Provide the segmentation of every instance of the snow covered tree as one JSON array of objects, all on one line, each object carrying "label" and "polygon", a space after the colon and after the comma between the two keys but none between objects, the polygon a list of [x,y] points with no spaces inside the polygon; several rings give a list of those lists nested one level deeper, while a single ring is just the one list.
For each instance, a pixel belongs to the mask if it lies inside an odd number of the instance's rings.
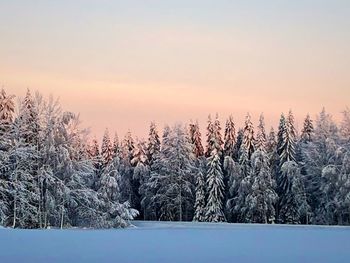
[{"label": "snow covered tree", "polygon": [[249,192],[246,198],[246,202],[247,206],[245,210],[246,222],[255,223],[274,223],[276,214],[275,211],[275,205],[277,201],[278,197],[274,189],[275,185],[271,172],[269,165],[268,157],[265,151],[257,149],[252,156],[252,165],[250,177],[251,182],[250,183],[251,187]]},{"label": "snow covered tree", "polygon": [[199,127],[198,120],[196,123],[192,123],[192,121],[189,126],[189,133],[190,141],[192,144],[193,145],[194,153],[197,159],[198,158],[204,156],[204,149],[202,143],[201,135]]},{"label": "snow covered tree", "polygon": [[230,115],[226,123],[224,139],[224,156],[229,156],[233,157],[234,155],[234,148],[236,144],[236,135],[235,126],[232,115]]},{"label": "snow covered tree", "polygon": [[21,104],[19,115],[17,119],[21,124],[20,129],[21,135],[24,139],[26,143],[31,145],[34,147],[38,147],[38,139],[40,124],[39,126],[38,112],[36,108],[34,100],[31,94],[29,89],[28,89],[25,97],[22,103]]},{"label": "snow covered tree", "polygon": [[309,114],[305,117],[304,123],[301,136],[301,140],[303,143],[307,143],[312,141],[314,131],[313,122],[311,119]]},{"label": "snow covered tree", "polygon": [[2,175],[0,179],[0,192],[4,199],[1,203],[6,206],[4,208],[0,208],[2,216],[1,221],[6,224],[14,228],[18,227],[23,228],[34,228],[38,226],[38,208],[36,205],[39,199],[39,195],[36,181],[33,173],[33,169],[36,151],[32,147],[28,147],[21,135],[21,122],[17,121],[11,125],[11,139],[12,143],[1,163],[1,167]]},{"label": "snow covered tree", "polygon": [[10,124],[13,122],[15,109],[14,98],[16,96],[11,95],[7,95],[4,89],[3,88],[0,92],[0,135],[2,135],[6,132],[8,132],[10,128]]},{"label": "snow covered tree", "polygon": [[204,163],[202,161],[199,167],[198,172],[196,178],[195,199],[194,210],[194,216],[193,221],[200,222],[205,222],[206,217],[206,183],[204,171],[205,171]]},{"label": "snow covered tree", "polygon": [[284,191],[283,195],[281,197],[279,209],[279,222],[287,224],[301,224],[302,217],[306,216],[309,210],[309,205],[308,205],[304,186],[302,180],[300,170],[297,163],[293,161],[286,161],[281,168],[282,176],[281,186]]},{"label": "snow covered tree", "polygon": [[168,220],[172,221],[176,220],[181,221],[187,221],[192,220],[193,216],[194,198],[194,177],[195,171],[193,150],[185,130],[180,124],[176,124],[171,130],[167,130],[165,140],[158,158],[156,160],[152,167],[151,178],[150,177],[149,187],[153,189],[154,195],[151,200],[154,206],[158,208],[158,220]]},{"label": "snow covered tree", "polygon": [[102,174],[99,182],[99,186],[98,193],[101,198],[102,204],[101,203],[102,208],[101,219],[97,221],[100,225],[98,227],[108,228],[113,227],[124,227],[129,225],[129,220],[131,220],[138,215],[138,211],[130,208],[130,204],[126,202],[122,204],[120,202],[120,194],[118,182],[118,177],[120,176],[118,172],[119,160],[118,158],[114,158],[108,165]]},{"label": "snow covered tree", "polygon": [[113,143],[113,150],[114,156],[119,156],[120,154],[120,149],[119,138],[117,132],[115,132]]},{"label": "snow covered tree", "polygon": [[347,107],[343,112],[343,117],[340,128],[340,132],[342,137],[345,141],[345,143],[349,143],[350,141],[350,109]]},{"label": "snow covered tree", "polygon": [[223,168],[226,173],[227,179],[227,187],[225,195],[225,212],[226,218],[228,222],[237,222],[238,218],[238,214],[236,212],[236,203],[238,196],[238,190],[240,183],[242,179],[242,175],[241,166],[233,160],[233,158],[229,156],[226,156],[224,160]]},{"label": "snow covered tree", "polygon": [[243,130],[243,140],[242,144],[244,147],[249,159],[251,158],[251,156],[255,150],[255,146],[254,129],[253,125],[251,121],[251,117],[249,113],[246,115],[245,126]]},{"label": "snow covered tree", "polygon": [[280,153],[280,165],[282,166],[285,162],[292,161],[296,161],[296,131],[294,125],[294,117],[292,113],[292,111],[290,111],[288,115],[287,121],[282,132],[282,144],[281,144],[279,149]]},{"label": "snow covered tree", "polygon": [[251,190],[251,161],[245,148],[243,144],[242,144],[240,157],[240,161],[236,171],[235,179],[234,184],[231,184],[230,193],[232,197],[228,204],[231,208],[235,221],[236,222],[243,223],[247,221],[247,216],[246,216],[248,209],[246,202],[246,199]]},{"label": "snow covered tree", "polygon": [[223,142],[221,134],[221,129],[219,120],[217,114],[214,123],[212,122],[210,114],[208,118],[207,135],[207,144],[205,156],[208,157],[206,158],[211,157],[211,152],[215,149],[220,156],[221,158],[222,152],[222,148]]},{"label": "snow covered tree", "polygon": [[147,157],[150,166],[152,165],[155,159],[157,154],[159,154],[160,150],[161,143],[160,142],[159,136],[156,125],[153,121],[150,126],[147,149]]},{"label": "snow covered tree", "polygon": [[98,156],[100,153],[99,147],[96,137],[94,137],[89,146],[88,153],[89,157],[92,159]]},{"label": "snow covered tree", "polygon": [[307,144],[303,151],[303,159],[305,163],[306,175],[304,180],[308,197],[308,202],[311,206],[312,212],[310,219],[311,223],[316,224],[332,224],[336,223],[334,216],[334,207],[333,203],[336,190],[335,186],[340,169],[341,161],[341,148],[339,144],[339,138],[338,129],[331,116],[323,108],[321,112],[317,117],[316,121],[314,137],[312,142]]},{"label": "snow covered tree", "polygon": [[130,163],[133,157],[133,155],[135,147],[135,143],[130,130],[126,133],[126,134],[122,142],[121,156],[123,160],[124,160]]},{"label": "snow covered tree", "polygon": [[337,219],[339,225],[344,225],[344,224],[348,225],[350,222],[350,153],[349,151],[345,153],[342,161],[342,165],[339,172],[337,182],[337,190],[335,194],[334,207],[335,205],[335,215]]},{"label": "snow covered tree", "polygon": [[272,175],[273,180],[276,182],[280,168],[279,170],[279,157],[278,153],[276,137],[275,132],[273,128],[271,128],[270,132],[267,139],[266,148],[269,159]]},{"label": "snow covered tree", "polygon": [[243,129],[239,129],[237,135],[236,144],[235,142],[234,150],[233,159],[235,162],[239,162],[240,156],[241,144],[242,146],[243,140]]},{"label": "snow covered tree", "polygon": [[277,146],[276,135],[274,130],[272,126],[271,128],[267,139],[266,146],[266,150],[268,154],[270,154],[274,152],[275,150],[276,152]]},{"label": "snow covered tree", "polygon": [[138,140],[134,149],[133,155],[133,159],[131,160],[131,164],[134,168],[133,181],[133,187],[138,188],[138,192],[134,194],[137,199],[134,203],[136,207],[133,207],[141,212],[140,215],[144,219],[148,216],[144,213],[147,213],[147,204],[140,201],[144,199],[146,193],[146,189],[150,174],[150,168],[148,164],[146,144],[146,142],[142,140]]},{"label": "snow covered tree", "polygon": [[265,123],[263,114],[261,114],[259,120],[259,124],[257,133],[256,144],[256,149],[261,151],[266,152],[266,148],[267,140],[265,128]]},{"label": "snow covered tree", "polygon": [[207,194],[208,194],[206,210],[206,221],[211,222],[222,222],[226,220],[223,210],[224,192],[223,172],[221,167],[220,156],[216,149],[213,149],[211,155],[208,159],[207,178]]},{"label": "snow covered tree", "polygon": [[101,148],[101,153],[103,165],[105,167],[112,161],[114,154],[113,147],[110,138],[108,129],[106,129],[103,138]]},{"label": "snow covered tree", "polygon": [[286,131],[286,119],[283,113],[282,113],[280,118],[278,130],[277,137],[277,152],[280,157],[283,148],[284,140],[284,135]]},{"label": "snow covered tree", "polygon": [[122,142],[121,149],[120,167],[119,171],[121,176],[120,175],[121,196],[121,200],[124,202],[128,201],[132,207],[139,207],[139,184],[137,180],[134,180],[134,170],[135,166],[131,162],[134,157],[135,149],[135,144],[134,140],[130,131],[128,131],[125,136]]}]

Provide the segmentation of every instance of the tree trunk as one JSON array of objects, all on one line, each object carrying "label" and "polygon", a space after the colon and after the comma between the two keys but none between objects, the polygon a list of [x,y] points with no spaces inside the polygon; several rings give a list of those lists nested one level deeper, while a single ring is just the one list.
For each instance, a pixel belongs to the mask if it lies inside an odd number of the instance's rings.
[{"label": "tree trunk", "polygon": [[60,225],[60,229],[63,229],[64,219],[64,202],[61,207],[61,216]]},{"label": "tree trunk", "polygon": [[182,212],[183,214],[182,207],[182,190],[180,186],[180,202],[179,206],[180,216],[180,220],[179,220],[181,223],[182,219]]},{"label": "tree trunk", "polygon": [[16,224],[17,210],[16,203],[17,205],[17,194],[15,194],[14,200],[14,204],[13,211],[14,209],[13,214],[13,221],[12,228],[15,228]]}]

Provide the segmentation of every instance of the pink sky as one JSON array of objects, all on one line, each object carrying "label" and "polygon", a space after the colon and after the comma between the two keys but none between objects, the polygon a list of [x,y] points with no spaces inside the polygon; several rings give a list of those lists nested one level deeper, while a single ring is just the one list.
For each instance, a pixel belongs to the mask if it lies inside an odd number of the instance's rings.
[{"label": "pink sky", "polygon": [[161,130],[165,122],[171,124],[177,121],[187,122],[191,119],[198,119],[204,129],[208,114],[218,112],[224,124],[224,119],[232,113],[238,126],[242,126],[246,112],[250,111],[256,124],[259,114],[264,111],[267,124],[277,126],[279,115],[292,109],[299,124],[308,112],[313,116],[324,106],[338,119],[342,110],[349,104],[350,92],[350,33],[349,29],[350,21],[346,1],[323,2],[316,5],[310,0],[299,3],[280,1],[254,1],[255,3],[219,1],[214,6],[208,1],[203,1],[200,7],[196,1],[178,1],[177,4],[165,1],[155,1],[153,5],[141,4],[132,4],[127,1],[83,1],[41,2],[35,5],[15,0],[0,4],[0,83],[10,93],[23,97],[27,88],[40,91],[44,95],[52,94],[60,99],[65,109],[81,113],[82,124],[91,128],[92,133],[100,137],[107,126],[112,131],[117,130],[121,138],[128,129],[140,137],[146,137],[150,120],[156,121]]}]

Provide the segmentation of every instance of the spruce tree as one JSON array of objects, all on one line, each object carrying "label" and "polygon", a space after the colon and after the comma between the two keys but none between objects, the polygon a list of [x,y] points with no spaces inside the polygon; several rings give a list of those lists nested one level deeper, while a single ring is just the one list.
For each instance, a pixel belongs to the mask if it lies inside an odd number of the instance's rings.
[{"label": "spruce tree", "polygon": [[345,143],[349,144],[350,142],[350,110],[348,107],[341,113],[343,113],[343,117],[340,128],[340,132],[342,137],[345,142]]},{"label": "spruce tree", "polygon": [[271,128],[267,139],[266,145],[266,149],[267,153],[271,155],[272,153],[276,151],[277,147],[276,135],[274,130],[272,126]]},{"label": "spruce tree", "polygon": [[239,162],[240,156],[240,152],[241,146],[243,142],[243,129],[239,129],[237,134],[237,138],[234,148],[233,160],[236,162]]},{"label": "spruce tree", "polygon": [[32,145],[32,146],[37,148],[39,141],[38,143],[39,137],[38,139],[39,131],[39,123],[38,114],[33,97],[32,96],[29,89],[28,89],[25,97],[22,103],[21,104],[19,115],[18,117],[18,121],[20,121],[21,125],[20,129],[21,135],[27,144]]},{"label": "spruce tree", "polygon": [[113,151],[113,147],[111,143],[108,129],[106,129],[103,137],[101,149],[101,153],[103,165],[105,168],[112,160],[114,155]]},{"label": "spruce tree", "polygon": [[301,140],[303,143],[307,143],[312,141],[313,137],[314,129],[313,125],[313,121],[311,119],[309,114],[307,114],[306,118],[305,118],[301,135]]},{"label": "spruce tree", "polygon": [[3,88],[0,92],[0,135],[4,135],[5,133],[9,132],[10,126],[12,124],[14,117],[15,107],[14,100],[15,96],[11,95],[7,95],[4,89]]},{"label": "spruce tree", "polygon": [[200,222],[205,222],[206,208],[206,184],[205,177],[203,171],[204,169],[201,167],[199,167],[198,172],[196,178],[195,198],[194,211],[194,216],[193,221]]},{"label": "spruce tree", "polygon": [[193,150],[196,157],[197,158],[204,156],[204,149],[202,143],[201,135],[199,127],[198,120],[196,123],[192,123],[192,121],[189,126],[189,132],[190,142],[191,142],[193,146]]},{"label": "spruce tree", "polygon": [[162,148],[158,157],[152,167],[151,177],[149,183],[149,187],[153,189],[154,196],[151,198],[152,206],[158,208],[158,220],[176,221],[189,221],[193,219],[194,195],[194,179],[195,169],[194,162],[195,158],[193,152],[192,146],[187,135],[186,131],[181,124],[177,124],[171,129],[166,125]]},{"label": "spruce tree", "polygon": [[153,121],[150,126],[147,149],[147,157],[150,166],[152,165],[155,159],[157,154],[159,154],[160,150],[161,143],[160,142],[159,136],[156,125]]},{"label": "spruce tree", "polygon": [[264,150],[257,150],[252,156],[252,165],[250,178],[251,182],[250,183],[251,187],[248,194],[246,198],[247,209],[246,210],[246,221],[252,223],[274,223],[276,214],[275,211],[275,205],[278,197],[274,189],[275,185],[269,165],[268,156]]},{"label": "spruce tree", "polygon": [[208,116],[207,133],[207,143],[206,148],[205,155],[207,158],[210,157],[211,153],[214,148],[214,143],[215,137],[214,133],[215,129],[213,124],[212,122],[211,115]]},{"label": "spruce tree", "polygon": [[280,153],[280,165],[282,166],[285,162],[292,161],[296,161],[296,131],[294,125],[294,117],[292,113],[292,111],[290,111],[288,115],[287,122],[282,131],[282,144],[281,144],[279,149]]},{"label": "spruce tree", "polygon": [[251,117],[249,113],[248,113],[246,117],[245,124],[243,131],[243,140],[242,145],[244,146],[245,150],[248,155],[248,159],[252,158],[251,157],[251,156],[255,150],[255,144],[254,129],[253,125],[251,121]]},{"label": "spruce tree", "polygon": [[350,222],[350,153],[348,150],[344,155],[341,166],[337,181],[337,191],[335,195],[334,201],[335,211],[335,215],[337,218],[337,222],[340,226],[346,224],[347,226]]},{"label": "spruce tree", "polygon": [[263,114],[261,114],[259,120],[259,124],[257,133],[256,144],[256,150],[260,150],[261,151],[266,152],[266,148],[267,140],[265,129],[265,123]]},{"label": "spruce tree", "polygon": [[282,113],[280,118],[278,130],[277,137],[277,152],[280,157],[281,153],[281,152],[283,148],[284,140],[284,134],[286,130],[286,120],[284,114]]},{"label": "spruce tree", "polygon": [[118,134],[119,133],[115,132],[113,143],[113,149],[114,157],[118,156],[119,158],[120,154],[120,146]]},{"label": "spruce tree", "polygon": [[281,169],[282,175],[281,188],[284,190],[283,195],[280,196],[279,213],[279,222],[286,224],[300,224],[303,217],[306,217],[309,211],[309,206],[307,202],[306,194],[304,186],[302,180],[300,170],[297,163],[293,161],[288,161],[283,164]]},{"label": "spruce tree", "polygon": [[214,149],[211,154],[212,155],[208,158],[207,183],[207,190],[208,195],[206,209],[206,221],[211,222],[225,222],[225,216],[223,211],[224,191],[223,173],[221,167],[220,156],[216,149]]},{"label": "spruce tree", "polygon": [[234,150],[236,143],[236,135],[235,126],[232,115],[231,114],[226,122],[226,124],[224,138],[224,156],[229,156],[233,158],[234,154]]}]

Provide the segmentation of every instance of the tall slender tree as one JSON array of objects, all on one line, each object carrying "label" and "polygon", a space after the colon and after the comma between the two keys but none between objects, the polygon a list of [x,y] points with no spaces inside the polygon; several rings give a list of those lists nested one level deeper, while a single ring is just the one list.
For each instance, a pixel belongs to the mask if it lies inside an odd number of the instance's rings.
[{"label": "tall slender tree", "polygon": [[251,121],[251,117],[249,113],[248,113],[246,117],[244,130],[243,131],[243,140],[242,144],[244,147],[249,159],[251,158],[251,156],[255,150],[255,144],[254,129],[253,125]]},{"label": "tall slender tree", "polygon": [[198,122],[197,120],[195,123],[191,122],[189,126],[189,134],[190,140],[193,146],[193,150],[196,157],[197,158],[204,156],[204,149],[202,143],[201,135]]},{"label": "tall slender tree", "polygon": [[236,142],[236,135],[235,126],[232,115],[230,115],[226,122],[225,132],[224,137],[224,156],[231,156],[233,159],[234,154],[234,150]]}]

